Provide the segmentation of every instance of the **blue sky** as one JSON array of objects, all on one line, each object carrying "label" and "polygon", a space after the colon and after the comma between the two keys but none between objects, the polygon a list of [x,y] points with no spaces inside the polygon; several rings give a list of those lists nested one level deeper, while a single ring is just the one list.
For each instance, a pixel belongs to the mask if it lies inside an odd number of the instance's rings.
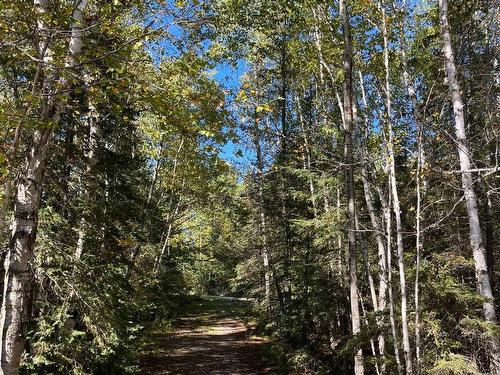
[{"label": "blue sky", "polygon": [[[243,60],[238,60],[235,65],[228,63],[220,63],[215,66],[214,71],[214,78],[220,85],[224,89],[228,90],[227,101],[234,115],[236,120],[240,120],[237,117],[237,108],[234,99],[240,87],[240,79],[247,70],[247,63]],[[237,168],[240,172],[244,173],[250,165],[253,158],[252,152],[246,147],[244,142],[235,143],[230,141],[223,146],[219,155]],[[150,49],[152,56],[156,63],[160,62],[162,58],[157,51],[163,50],[165,57],[172,56],[178,56],[182,53],[173,42],[167,37],[156,43],[156,47],[161,47],[157,49],[153,47]],[[176,39],[182,39],[183,35],[183,29],[173,23],[173,16],[166,14],[161,16],[161,18],[157,25],[159,27],[167,25],[169,34]],[[209,40],[202,43],[204,49],[209,47]],[[172,0],[168,0],[169,7],[175,7]],[[237,135],[243,138],[244,135],[236,128]]]},{"label": "blue sky", "polygon": [[[214,78],[219,84],[230,92],[227,98],[231,109],[236,115],[237,109],[233,99],[240,87],[240,80],[242,76],[247,70],[247,63],[243,60],[239,60],[235,67],[231,64],[225,63],[218,64],[216,67],[216,73]],[[224,159],[228,161],[237,168],[241,172],[245,172],[249,166],[253,157],[253,153],[247,148],[243,140],[237,144],[231,141],[228,142],[222,149],[220,156]],[[241,137],[245,136],[237,128],[236,130],[237,134]],[[237,154],[239,150],[241,153]]]}]

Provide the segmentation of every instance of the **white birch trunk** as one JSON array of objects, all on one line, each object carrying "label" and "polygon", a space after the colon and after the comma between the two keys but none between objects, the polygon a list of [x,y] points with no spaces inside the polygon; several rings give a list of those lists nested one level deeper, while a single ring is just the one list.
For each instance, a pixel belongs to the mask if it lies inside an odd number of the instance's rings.
[{"label": "white birch trunk", "polygon": [[[350,32],[350,24],[346,1],[340,0],[339,9],[343,28],[344,44],[343,69],[344,71],[344,105],[345,127],[344,152],[346,167],[346,185],[348,208],[349,275],[352,330],[354,335],[359,334],[361,329],[358,289],[356,255],[356,236],[355,213],[354,180],[353,151],[353,135],[354,131],[353,112],[353,106],[352,51],[352,44]],[[354,359],[354,371],[355,375],[360,375],[364,374],[363,354],[361,348],[356,351]]]},{"label": "white birch trunk", "polygon": [[[31,272],[29,264],[32,258],[36,239],[36,233],[38,222],[38,212],[42,187],[42,181],[48,149],[50,145],[54,128],[59,122],[61,113],[64,109],[65,98],[57,98],[54,94],[56,89],[67,86],[67,82],[61,78],[60,85],[55,85],[56,75],[47,65],[43,87],[44,93],[47,97],[40,109],[40,120],[45,121],[50,120],[52,126],[35,131],[32,147],[27,156],[26,166],[20,177],[15,197],[11,236],[9,249],[5,261],[5,270],[4,287],[0,318],[0,350],[2,374],[7,375],[17,374],[20,360],[25,344],[25,332],[28,321],[27,305],[31,287]],[[86,0],[76,2],[73,14],[73,22],[68,56],[66,62],[66,68],[70,68],[75,65],[77,56],[81,53],[82,45],[82,38],[83,13],[87,4]],[[50,3],[46,0],[35,0],[34,5],[39,10],[38,32],[43,33],[47,32],[43,19],[43,15],[47,10]],[[47,62],[51,55],[48,49],[41,57]]]},{"label": "white birch trunk", "polygon": [[407,302],[406,282],[404,262],[404,255],[403,234],[399,196],[397,187],[394,148],[394,132],[392,127],[391,90],[390,81],[389,50],[387,23],[384,5],[381,1],[379,5],[382,15],[382,24],[384,55],[385,79],[386,103],[388,135],[387,143],[387,147],[389,162],[389,171],[390,185],[393,202],[393,207],[396,225],[396,240],[398,259],[398,265],[400,280],[401,306],[401,314],[403,346],[403,350],[405,362],[406,375],[412,375],[413,371],[412,359],[412,355],[410,343],[408,323]]},{"label": "white birch trunk", "polygon": [[[396,327],[394,311],[394,300],[392,282],[392,217],[391,213],[392,199],[390,193],[388,199],[387,203],[385,199],[383,193],[379,187],[378,192],[383,209],[386,227],[385,231],[386,233],[386,250],[387,272],[387,279],[389,303],[389,312],[395,359],[396,361],[398,374],[402,374],[401,358],[400,360],[398,339]],[[388,182],[390,188],[390,179]]]},{"label": "white birch trunk", "polygon": [[[263,190],[264,176],[264,163],[262,155],[261,134],[259,123],[260,120],[255,107],[254,112],[254,121],[253,138],[256,155],[257,179],[258,197],[259,201],[258,212],[259,217],[258,232],[260,239],[262,263],[264,270],[264,298],[266,307],[270,309],[271,287],[271,276],[269,250],[267,238],[267,231],[266,216],[264,210],[264,194]],[[258,83],[258,66],[255,79]],[[260,96],[257,96],[257,100],[259,100]]]},{"label": "white birch trunk", "polygon": [[404,82],[406,87],[407,93],[411,100],[413,117],[416,125],[417,151],[416,182],[416,193],[417,197],[416,208],[416,233],[415,246],[416,246],[414,300],[415,306],[415,316],[414,320],[415,330],[415,344],[416,366],[416,374],[420,374],[421,352],[420,327],[419,294],[420,290],[419,287],[421,252],[423,244],[421,229],[421,219],[423,194],[425,191],[426,182],[422,175],[422,172],[425,161],[423,142],[423,137],[424,131],[422,122],[418,112],[418,105],[416,93],[409,72],[408,65],[408,61],[406,53],[406,38],[405,34],[406,24],[406,1],[404,1],[403,7],[405,11],[403,16],[401,38],[402,43],[401,50],[401,56],[404,70],[403,73]]},{"label": "white birch trunk", "polygon": [[[488,273],[485,249],[482,237],[477,202],[471,170],[471,152],[468,146],[465,125],[464,106],[456,71],[448,20],[448,7],[447,0],[439,0],[439,10],[443,51],[445,59],[445,69],[453,106],[457,149],[459,158],[462,180],[462,187],[466,201],[470,233],[469,231],[470,243],[472,248],[475,267],[476,280],[479,292],[484,299],[483,308],[485,320],[496,326],[497,321],[493,298],[492,290]],[[490,370],[492,374],[500,374],[500,338],[494,335],[489,337]]]},{"label": "white birch trunk", "polygon": [[[180,156],[184,143],[184,138],[181,138],[180,142],[175,154],[173,167],[172,172],[171,184],[170,193],[170,198],[168,206],[167,223],[167,235],[166,237],[160,253],[155,263],[153,272],[157,274],[161,266],[166,249],[169,251],[169,243],[174,220],[176,219],[180,206],[181,197],[180,195],[175,209],[173,215],[171,211],[172,209],[173,199],[175,191],[174,187],[177,174],[177,170]],[[182,181],[182,186],[179,194],[181,194],[184,189],[185,183],[185,178]]]},{"label": "white birch trunk", "polygon": [[302,136],[304,142],[305,156],[305,160],[304,169],[308,171],[308,178],[310,198],[311,203],[313,210],[313,217],[316,218],[317,216],[317,212],[316,191],[312,174],[312,165],[311,148],[309,140],[308,131],[304,120],[302,111],[302,107],[300,103],[300,99],[297,94],[295,98],[299,120]]},{"label": "white birch trunk", "polygon": [[158,148],[157,153],[158,151],[158,155],[155,161],[155,166],[153,171],[152,180],[149,188],[147,200],[147,204],[149,205],[151,201],[153,195],[154,189],[158,176],[161,167],[162,157],[162,152],[163,146],[162,142],[160,142]]},{"label": "white birch trunk", "polygon": [[[87,115],[87,123],[89,128],[88,141],[88,149],[86,167],[81,179],[82,189],[82,196],[87,196],[89,193],[89,179],[94,168],[98,161],[98,149],[101,135],[101,131],[99,123],[99,118],[97,110],[92,103],[89,103],[89,112]],[[78,236],[75,254],[75,259],[79,260],[83,253],[85,238],[87,234],[87,221],[85,216],[90,213],[86,209],[80,221],[80,225],[78,231]]]},{"label": "white birch trunk", "polygon": [[[383,229],[374,207],[372,190],[371,190],[366,167],[367,162],[366,153],[366,140],[361,149],[362,160],[361,167],[361,174],[363,185],[365,201],[370,218],[371,224],[374,231],[378,252],[379,276],[379,284],[378,307],[377,312],[382,312],[386,309],[387,286],[387,270],[386,251],[384,241]],[[382,360],[382,364],[380,367],[381,374],[385,374],[386,369],[385,360],[385,336],[381,333],[378,338],[378,343],[380,355]],[[364,107],[367,108],[368,105],[365,91],[363,78],[360,71],[359,74],[361,88]],[[365,132],[368,133],[368,124],[366,114],[365,117]],[[382,320],[378,319],[377,321],[380,326],[382,324]]]}]

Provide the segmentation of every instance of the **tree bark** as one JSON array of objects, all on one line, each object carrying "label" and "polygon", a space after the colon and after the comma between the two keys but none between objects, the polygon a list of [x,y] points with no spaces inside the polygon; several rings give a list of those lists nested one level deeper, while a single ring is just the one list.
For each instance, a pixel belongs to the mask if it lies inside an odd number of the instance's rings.
[{"label": "tree bark", "polygon": [[[59,84],[56,85],[57,77],[48,64],[42,89],[45,97],[40,107],[39,118],[42,122],[50,121],[50,126],[36,130],[34,136],[33,143],[28,153],[25,167],[19,179],[14,202],[14,212],[11,227],[12,229],[9,248],[5,261],[5,274],[3,296],[0,317],[0,344],[1,366],[3,375],[12,375],[17,374],[20,360],[25,344],[25,333],[28,316],[28,304],[32,281],[30,266],[36,239],[36,234],[38,222],[38,212],[42,188],[42,179],[44,172],[48,149],[51,143],[54,128],[59,122],[61,113],[64,109],[66,98],[56,97],[55,91],[68,86],[68,82],[63,78],[59,79]],[[78,0],[75,4],[72,16],[73,21],[68,54],[65,67],[70,69],[76,64],[76,60],[82,49],[82,27],[87,0]],[[43,33],[47,32],[47,28],[43,19],[43,14],[47,12],[49,4],[48,0],[35,0],[34,5],[39,10],[38,32]],[[52,58],[51,53],[49,49],[40,52],[40,58],[47,63]]]},{"label": "tree bark", "polygon": [[[471,152],[468,145],[465,127],[464,105],[462,95],[458,81],[451,40],[448,18],[448,5],[447,0],[439,0],[439,11],[443,52],[445,59],[445,69],[453,107],[457,150],[459,158],[462,181],[462,188],[464,192],[467,208],[470,233],[469,231],[470,243],[472,248],[475,268],[476,279],[479,292],[484,299],[483,308],[485,320],[496,326],[497,321],[491,285],[488,273],[486,255],[481,230],[477,202],[471,170]],[[492,334],[489,338],[490,373],[495,374],[500,374],[500,340],[498,336]]]},{"label": "tree bark", "polygon": [[254,129],[254,144],[256,151],[257,177],[259,204],[259,237],[261,237],[262,245],[262,259],[264,270],[264,276],[265,298],[266,305],[268,305],[270,301],[270,279],[269,256],[269,251],[265,231],[266,233],[266,221],[264,209],[263,182],[263,175],[264,167],[262,155],[260,131],[258,117],[255,110]]},{"label": "tree bark", "polygon": [[[359,334],[361,329],[358,289],[356,251],[356,236],[354,184],[353,145],[353,131],[354,127],[353,116],[353,97],[352,60],[352,44],[350,32],[350,24],[346,1],[340,0],[339,9],[343,28],[344,44],[343,62],[344,78],[344,109],[345,123],[344,154],[346,168],[346,187],[348,206],[348,232],[349,254],[349,271],[350,293],[351,315],[352,330],[354,335]],[[356,351],[354,359],[354,369],[355,375],[360,375],[364,374],[363,354],[361,348]]]},{"label": "tree bark", "polygon": [[[366,144],[368,137],[368,122],[366,114],[365,117],[365,126],[366,138],[361,147],[361,175],[363,184],[364,196],[371,223],[374,233],[378,251],[379,279],[379,291],[377,308],[376,312],[382,312],[386,309],[387,287],[387,268],[386,251],[384,241],[383,228],[375,209],[373,202],[373,196],[368,177],[368,173],[366,167],[368,161],[366,157]],[[381,333],[378,338],[378,342],[379,350],[382,361],[380,368],[381,375],[386,372],[385,358],[385,336]],[[362,95],[364,108],[366,109],[368,105],[365,92],[363,78],[361,72],[359,72]],[[383,323],[380,317],[377,321],[380,326]]]},{"label": "tree bark", "polygon": [[[91,102],[89,104],[89,111],[87,115],[87,123],[89,127],[88,140],[88,147],[86,167],[81,179],[82,189],[82,196],[88,196],[91,189],[89,189],[89,181],[92,177],[91,174],[98,161],[98,149],[101,136],[101,131],[99,121],[99,116],[97,110]],[[87,232],[87,217],[90,213],[87,208],[84,212],[80,221],[80,225],[78,231],[78,236],[75,254],[75,259],[79,260],[83,253],[84,243]]]},{"label": "tree bark", "polygon": [[406,38],[405,34],[406,26],[406,1],[404,1],[404,12],[401,31],[401,56],[403,64],[403,76],[406,89],[412,105],[412,112],[416,127],[417,155],[416,178],[416,234],[415,245],[416,249],[414,298],[415,308],[415,319],[414,317],[415,332],[416,375],[420,374],[421,353],[419,296],[420,290],[419,282],[420,274],[421,251],[423,247],[423,243],[421,227],[422,205],[423,196],[425,192],[426,182],[422,175],[422,172],[425,160],[423,140],[424,130],[422,122],[422,117],[419,115],[417,98],[413,82],[410,77],[406,52]]},{"label": "tree bark", "polygon": [[[170,247],[170,237],[174,222],[176,220],[180,206],[181,200],[181,194],[184,189],[185,181],[183,178],[182,182],[177,203],[173,213],[172,212],[172,207],[175,191],[175,185],[177,174],[177,170],[181,151],[183,147],[184,143],[184,137],[182,137],[177,148],[173,163],[172,175],[171,182],[171,186],[169,190],[170,196],[168,206],[168,212],[166,220],[167,226],[167,234],[160,253],[155,263],[154,268],[154,273],[157,274],[161,266],[165,252],[166,250],[169,256]],[[160,157],[157,162],[160,163]],[[153,180],[157,178],[156,175]],[[149,194],[148,197],[149,200]]]},{"label": "tree bark", "polygon": [[[376,214],[373,204],[373,199],[371,190],[366,175],[366,170],[364,165],[362,165],[361,170],[364,190],[365,200],[369,214],[377,245],[378,253],[379,275],[379,287],[378,300],[376,306],[374,303],[375,311],[378,312],[382,312],[386,309],[387,283],[387,269],[386,252],[383,235],[384,231]],[[380,356],[383,362],[380,368],[381,374],[384,374],[386,370],[385,363],[385,336],[381,333],[378,338],[378,343]],[[382,326],[382,319],[378,317],[377,323]]]},{"label": "tree bark", "polygon": [[316,195],[316,191],[313,178],[312,171],[312,165],[311,146],[309,138],[309,127],[306,126],[304,118],[302,111],[302,107],[300,103],[300,99],[297,94],[295,98],[297,109],[302,136],[304,143],[304,168],[308,173],[308,179],[310,198],[311,203],[313,211],[313,217],[316,218],[318,212],[317,208]]},{"label": "tree bark", "polygon": [[161,141],[160,142],[158,148],[158,155],[155,161],[155,166],[153,172],[151,183],[149,188],[147,200],[147,204],[150,204],[153,195],[154,189],[158,176],[161,167],[162,159],[162,155],[163,145]]},{"label": "tree bark", "polygon": [[[359,295],[360,304],[361,306],[361,310],[363,318],[363,322],[367,325],[368,325],[367,313],[365,308],[364,306],[363,299],[362,295]],[[373,357],[376,357],[377,355],[375,347],[375,343],[373,339],[374,338],[370,338],[370,345]],[[381,375],[381,374],[378,362],[374,363],[376,373],[377,375]],[[361,240],[360,244],[362,248],[364,247],[363,242]]]},{"label": "tree bark", "polygon": [[[364,243],[360,229],[358,216],[356,212],[355,223],[356,221],[356,230],[358,234],[359,238],[359,242],[361,250],[370,292],[373,308],[375,312],[379,311],[377,295],[374,282],[373,277],[371,273],[371,265],[369,259],[368,251]],[[359,298],[365,323],[367,323],[366,310],[364,307],[363,299],[361,294],[359,294]],[[372,337],[370,337],[370,343],[372,351],[373,356],[377,358],[377,354],[374,341]],[[374,363],[377,375],[381,375],[381,369],[379,365],[378,360]],[[379,324],[379,320],[377,317],[377,324]]]},{"label": "tree bark", "polygon": [[[400,375],[403,373],[400,357],[398,339],[395,320],[394,306],[395,306],[393,293],[392,280],[392,218],[391,211],[392,201],[391,194],[388,195],[388,200],[386,200],[381,188],[377,186],[377,192],[381,202],[385,220],[386,246],[387,276],[387,280],[389,303],[389,313],[393,342],[394,354],[397,366],[397,370]],[[390,187],[390,178],[388,184]]]},{"label": "tree bark", "polygon": [[382,26],[384,54],[386,106],[387,124],[387,134],[388,132],[387,146],[389,165],[390,191],[392,195],[394,212],[396,225],[396,239],[398,259],[398,264],[400,280],[401,308],[402,331],[403,341],[403,349],[405,360],[406,375],[411,375],[413,372],[412,359],[412,355],[410,343],[408,323],[407,302],[406,282],[404,262],[404,255],[403,232],[401,217],[401,211],[396,176],[394,149],[394,132],[392,126],[392,100],[390,80],[389,53],[389,46],[386,15],[382,0],[379,5],[382,15]]}]

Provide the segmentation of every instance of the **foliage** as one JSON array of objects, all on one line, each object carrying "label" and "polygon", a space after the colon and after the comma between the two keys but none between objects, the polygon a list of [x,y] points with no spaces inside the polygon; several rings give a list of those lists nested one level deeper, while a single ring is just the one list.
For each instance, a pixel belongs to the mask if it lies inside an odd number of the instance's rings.
[{"label": "foliage", "polygon": [[[20,371],[27,374],[117,374],[138,372],[138,353],[153,330],[168,329],[189,295],[230,295],[254,298],[258,329],[274,338],[273,360],[280,363],[284,373],[351,373],[354,353],[362,348],[367,375],[386,367],[386,374],[398,373],[396,359],[401,346],[403,318],[408,319],[413,356],[419,329],[420,374],[479,374],[489,371],[488,340],[500,335],[498,325],[484,320],[483,305],[486,301],[478,293],[456,147],[448,85],[444,77],[438,8],[434,2],[348,1],[353,44],[355,113],[354,150],[354,203],[356,208],[357,290],[361,304],[361,333],[352,335],[349,267],[343,84],[343,35],[337,3],[320,0],[88,1],[82,30],[82,53],[75,66],[68,67],[70,38],[75,35],[74,1],[49,1],[44,12],[31,1],[0,1],[0,184],[0,238],[2,261],[11,250],[9,219],[20,212],[14,197],[32,152],[37,152],[40,130],[51,129],[40,188],[40,207],[35,210],[36,246],[29,261],[31,286],[23,294],[27,302],[26,347]],[[498,29],[496,9],[491,0],[450,3],[449,17],[466,115],[467,134],[490,282],[494,285],[494,304],[498,306],[500,282],[494,264],[499,255],[498,118]],[[389,176],[392,145],[394,149],[396,186],[401,206],[402,259],[396,259],[397,233]],[[399,260],[406,268],[408,314],[403,317]],[[49,102],[62,111],[60,122],[42,115]],[[391,295],[377,296],[389,275]],[[387,26],[387,72],[385,66],[383,25]],[[417,218],[417,187],[422,199],[421,216]],[[415,244],[418,219],[422,246]],[[378,345],[380,336],[385,339],[385,354]]]}]

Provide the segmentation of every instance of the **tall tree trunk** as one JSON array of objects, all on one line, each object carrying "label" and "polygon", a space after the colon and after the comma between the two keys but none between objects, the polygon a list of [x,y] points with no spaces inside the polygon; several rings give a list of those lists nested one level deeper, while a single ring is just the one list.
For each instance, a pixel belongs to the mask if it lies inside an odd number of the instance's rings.
[{"label": "tall tree trunk", "polygon": [[182,179],[182,182],[178,200],[176,206],[172,214],[173,205],[173,201],[175,193],[175,186],[177,174],[177,170],[181,151],[183,147],[184,143],[184,136],[180,140],[179,145],[176,151],[173,163],[172,174],[171,182],[169,192],[170,198],[169,196],[168,211],[166,220],[167,226],[167,234],[160,253],[155,263],[154,268],[154,273],[157,274],[161,266],[165,252],[165,251],[169,251],[170,241],[171,232],[179,210],[181,201],[181,195],[184,188],[185,183],[185,179]]},{"label": "tall tree trunk", "polygon": [[[340,0],[339,9],[343,28],[344,44],[343,62],[344,78],[344,85],[343,89],[344,99],[345,132],[344,147],[344,155],[346,166],[346,189],[348,205],[348,232],[349,254],[349,272],[351,312],[352,330],[354,335],[359,334],[361,329],[359,305],[356,256],[356,236],[354,184],[353,143],[354,122],[353,121],[353,102],[352,55],[352,44],[350,32],[350,24],[346,1]],[[355,353],[354,364],[355,375],[359,375],[364,374],[363,354],[361,348]]]},{"label": "tall tree trunk", "polygon": [[[375,283],[373,277],[371,273],[371,264],[370,264],[368,251],[365,245],[360,228],[358,216],[356,211],[355,223],[356,221],[356,230],[358,234],[360,246],[364,264],[370,292],[370,296],[372,301],[373,309],[375,312],[379,311],[377,293],[376,294]],[[373,356],[378,360],[374,363],[377,375],[381,375],[381,370],[380,368],[374,341],[372,337],[370,337],[370,342]],[[366,310],[364,306],[363,299],[362,295],[359,293],[360,304],[362,309],[363,316],[364,320],[367,324]],[[377,324],[379,324],[379,320],[377,317]]]},{"label": "tall tree trunk", "polygon": [[[95,192],[95,188],[91,186],[92,172],[98,161],[98,149],[101,136],[101,131],[99,121],[99,115],[97,110],[91,102],[89,102],[88,111],[86,118],[86,123],[89,129],[87,146],[85,171],[82,174],[80,182],[82,187],[81,194],[82,197],[92,196]],[[80,260],[83,254],[85,241],[89,227],[88,218],[91,212],[87,206],[83,211],[77,232],[78,234],[74,257],[76,261]],[[72,290],[68,297],[67,305],[70,317],[66,321],[65,326],[70,329],[74,329],[76,322],[72,305],[76,295],[75,290]],[[77,267],[76,262],[73,267],[73,274],[75,274]]]},{"label": "tall tree trunk", "polygon": [[485,246],[487,266],[492,291],[495,290],[495,259],[494,226],[494,220],[493,204],[491,196],[492,191],[488,191],[486,195],[487,202],[485,212],[486,220],[486,242]]},{"label": "tall tree trunk", "polygon": [[256,152],[258,194],[259,202],[259,223],[258,228],[260,240],[262,243],[261,252],[264,271],[265,302],[267,308],[270,301],[271,282],[270,284],[269,252],[266,234],[266,221],[264,209],[264,198],[263,189],[264,167],[261,144],[261,136],[259,124],[259,119],[256,109],[254,112],[254,127],[253,131],[254,145]]},{"label": "tall tree trunk", "polygon": [[[321,6],[313,7],[311,8],[314,19],[313,32],[312,34],[318,57],[319,83],[318,88],[316,91],[316,97],[318,104],[318,121],[320,126],[326,126],[328,121],[326,103],[328,102],[324,99],[326,94],[326,88],[324,74],[324,70],[326,68],[331,78],[333,75],[330,68],[324,60],[322,49],[322,33],[320,27],[319,28],[320,22],[319,16],[322,12]],[[333,82],[334,86],[335,82]]]},{"label": "tall tree trunk", "polygon": [[148,195],[147,200],[147,204],[150,204],[153,195],[154,189],[158,176],[161,167],[162,159],[163,144],[160,140],[158,147],[158,155],[155,161],[155,166],[153,172],[151,183],[149,187]]},{"label": "tall tree trunk", "polygon": [[170,208],[166,218],[167,226],[167,231],[163,245],[160,253],[154,267],[154,274],[158,274],[159,271],[163,262],[163,257],[165,256],[165,252],[169,257],[170,253],[170,240],[172,232],[174,221],[177,217],[179,210],[181,202],[181,197],[179,197],[174,210],[172,214],[171,208]]},{"label": "tall tree trunk", "polygon": [[[303,142],[304,153],[303,156],[303,170],[306,171],[309,184],[309,192],[312,211],[312,218],[317,219],[317,211],[316,194],[312,171],[312,157],[309,136],[309,132],[313,125],[312,112],[312,103],[309,108],[308,115],[308,122],[305,121],[301,103],[301,99],[297,93],[294,97],[295,99],[299,121]],[[305,289],[305,295],[303,304],[304,308],[304,314],[302,330],[302,342],[304,346],[308,343],[308,334],[309,328],[312,324],[312,318],[309,300],[311,286],[310,288],[311,273],[310,258],[313,239],[311,235],[306,235],[306,239],[307,243],[304,258],[304,265],[303,274]],[[304,98],[306,94],[305,88],[302,88],[302,94]]]},{"label": "tall tree trunk", "polygon": [[[360,293],[359,297],[361,308],[363,318],[363,322],[367,325],[368,325],[368,321],[366,309],[365,309],[362,295]],[[376,358],[377,356],[375,345],[373,338],[370,338],[370,345],[373,357]],[[377,375],[381,374],[378,362],[375,362],[374,364],[376,372]],[[362,241],[361,239],[360,245],[363,249],[364,246]]]},{"label": "tall tree trunk", "polygon": [[406,375],[411,375],[413,372],[412,359],[412,355],[410,343],[408,323],[406,282],[404,260],[403,230],[402,225],[400,204],[396,177],[396,173],[394,149],[394,133],[392,125],[392,97],[390,81],[389,48],[387,21],[383,2],[381,1],[379,5],[382,15],[382,24],[384,55],[385,79],[385,83],[387,126],[388,139],[387,140],[387,147],[389,163],[389,170],[390,186],[393,202],[393,206],[396,225],[396,240],[400,281],[401,305],[401,319],[402,325],[403,347],[405,362]]},{"label": "tall tree trunk", "polygon": [[421,226],[422,202],[426,184],[425,180],[422,175],[422,171],[425,161],[423,140],[424,130],[421,116],[418,111],[418,103],[413,81],[411,78],[408,66],[408,60],[406,52],[406,34],[405,36],[407,11],[406,8],[406,0],[404,0],[403,5],[404,12],[402,20],[401,35],[401,56],[403,64],[403,76],[406,90],[411,102],[411,108],[416,127],[417,153],[416,178],[416,234],[415,245],[416,249],[415,270],[415,283],[414,292],[415,314],[414,322],[415,328],[415,343],[416,365],[416,371],[417,375],[420,373],[421,353],[419,297],[420,288],[419,284],[420,272],[421,252],[423,245]]},{"label": "tall tree trunk", "polygon": [[[287,161],[289,152],[288,145],[288,140],[289,132],[287,118],[287,101],[288,87],[287,50],[287,21],[285,17],[282,27],[281,56],[280,68],[281,80],[281,96],[280,100],[281,104],[281,153],[284,160]],[[289,215],[287,205],[287,183],[285,177],[282,172],[280,181],[281,189],[280,195],[281,201],[281,210],[284,223],[284,239],[286,255],[285,254],[284,271],[286,282],[286,297],[289,302],[292,298],[292,293],[291,264],[292,253],[291,232]]]},{"label": "tall tree trunk", "polygon": [[[379,196],[384,214],[386,229],[385,228],[386,236],[386,250],[387,272],[387,279],[389,303],[389,313],[394,352],[398,374],[402,374],[403,370],[402,370],[397,333],[395,319],[395,306],[393,293],[392,272],[392,217],[391,213],[392,199],[390,193],[388,197],[388,201],[385,200],[384,194],[381,189],[377,186],[377,192]],[[388,184],[390,187],[390,178]]]},{"label": "tall tree trunk", "polygon": [[419,295],[419,286],[420,268],[422,244],[421,219],[422,205],[422,170],[423,164],[422,141],[421,129],[418,129],[418,133],[417,137],[418,141],[416,180],[416,191],[417,195],[416,214],[416,244],[415,285],[414,301],[415,305],[415,316],[414,320],[415,328],[415,339],[416,369],[417,375],[420,373],[421,353],[420,326]]},{"label": "tall tree trunk", "polygon": [[[448,7],[447,0],[439,0],[439,10],[443,51],[445,59],[445,69],[453,106],[455,125],[456,142],[459,158],[463,189],[467,206],[470,234],[470,243],[472,248],[475,267],[476,280],[480,294],[485,299],[483,305],[485,320],[490,323],[496,325],[497,321],[491,285],[487,268],[487,263],[479,219],[478,207],[471,169],[471,152],[468,146],[465,124],[464,107],[462,96],[456,73],[456,69],[451,40],[448,18]],[[489,337],[490,370],[492,374],[500,374],[500,340],[498,336],[493,335]]]},{"label": "tall tree trunk", "polygon": [[[94,105],[90,102],[86,121],[89,127],[88,140],[88,147],[86,167],[81,179],[82,189],[82,196],[84,197],[88,196],[91,190],[89,187],[92,172],[98,161],[98,149],[101,136],[101,131],[99,121],[99,115],[97,110]],[[86,209],[84,212],[80,221],[80,225],[78,231],[77,248],[76,246],[75,257],[77,260],[81,258],[83,251],[85,238],[87,234],[87,216],[91,213]]]},{"label": "tall tree trunk", "polygon": [[[373,196],[366,175],[366,169],[363,161],[361,169],[364,191],[365,200],[371,223],[375,236],[378,252],[379,276],[379,291],[377,305],[373,305],[376,307],[376,312],[382,312],[386,309],[387,283],[387,269],[386,252],[383,235],[384,231],[373,206]],[[381,374],[384,374],[386,370],[385,361],[385,335],[379,334],[378,341],[379,351],[382,362],[380,369]],[[381,317],[376,321],[380,326],[383,323]]]},{"label": "tall tree trunk", "polygon": [[[384,230],[375,209],[373,195],[368,178],[368,174],[366,166],[368,162],[366,155],[367,154],[366,145],[368,138],[368,119],[365,113],[365,140],[361,147],[361,175],[363,184],[364,196],[371,223],[374,233],[378,251],[379,277],[379,284],[378,307],[377,312],[382,312],[386,309],[387,287],[387,268],[386,251],[384,241]],[[380,368],[381,374],[385,374],[386,369],[385,360],[385,336],[381,333],[378,338],[378,342],[379,350],[382,361]],[[367,109],[368,105],[364,85],[363,77],[361,72],[359,72],[360,83],[364,108]],[[382,319],[376,320],[380,326],[382,323]]]},{"label": "tall tree trunk", "polygon": [[[24,116],[19,122],[15,130],[13,140],[9,154],[9,158],[7,162],[7,170],[9,174],[6,179],[4,186],[4,198],[0,207],[0,236],[2,235],[1,231],[3,231],[6,220],[7,212],[11,203],[13,179],[11,175],[10,177],[12,167],[17,156],[18,149],[22,128],[26,119]],[[46,56],[50,56],[50,50],[47,54],[47,50],[50,39],[50,35],[46,35],[42,38],[42,41],[39,46],[39,57],[40,57],[31,87],[31,95],[34,96],[37,94],[42,77],[42,71],[45,64]],[[44,24],[40,17],[37,24],[39,32],[43,30]],[[39,4],[35,0],[35,5]]]},{"label": "tall tree trunk", "polygon": [[[403,20],[403,26],[401,35],[402,45],[401,51],[404,70],[403,75],[407,93],[410,98],[412,105],[412,112],[416,126],[417,150],[416,183],[416,234],[415,245],[416,249],[415,270],[415,283],[414,292],[415,314],[414,322],[415,328],[415,343],[416,365],[416,371],[417,375],[420,373],[421,353],[420,326],[419,295],[420,290],[419,285],[421,254],[423,244],[421,226],[422,203],[424,190],[426,185],[422,175],[422,171],[425,161],[423,142],[423,137],[424,131],[422,122],[418,112],[416,93],[411,80],[408,68],[408,62],[406,52],[406,45],[404,32],[405,28],[405,23]],[[406,10],[403,17],[406,18]]]},{"label": "tall tree trunk", "polygon": [[[51,143],[54,128],[58,123],[65,104],[66,98],[55,95],[55,91],[68,86],[68,82],[62,78],[56,86],[56,75],[47,64],[43,86],[44,100],[40,108],[40,121],[45,122],[50,121],[51,125],[35,132],[33,142],[27,156],[26,165],[20,176],[15,197],[11,236],[9,249],[5,261],[5,272],[4,287],[0,318],[0,344],[1,368],[4,375],[12,375],[17,374],[20,360],[25,344],[25,331],[28,315],[28,304],[32,281],[31,271],[29,264],[32,258],[35,244],[38,221],[38,212],[42,188],[42,182],[48,149]],[[85,9],[87,4],[86,0],[76,1],[72,16],[73,20],[68,56],[65,64],[67,69],[71,69],[76,63],[77,56],[82,52],[82,29]],[[48,0],[35,0],[35,6],[39,12],[38,31],[43,34],[48,31],[43,19],[49,5]],[[52,53],[47,50],[40,53],[41,59],[48,63]]]},{"label": "tall tree trunk", "polygon": [[[378,300],[375,285],[371,271],[371,267],[369,258],[368,251],[364,245],[361,237],[358,216],[357,212],[355,212],[355,218],[356,232],[358,233],[361,251],[365,268],[372,304],[374,311],[378,311]],[[355,104],[353,107],[353,122],[359,126],[359,122],[357,107]],[[364,165],[364,151],[362,151],[361,161]],[[362,172],[364,170],[364,166],[361,169]]]},{"label": "tall tree trunk", "polygon": [[316,218],[317,216],[317,209],[316,194],[312,172],[312,164],[311,147],[309,137],[309,132],[310,124],[307,128],[304,118],[301,105],[299,96],[297,94],[295,98],[301,131],[304,144],[304,168],[308,174],[308,179],[310,199],[313,211],[313,217]]}]

